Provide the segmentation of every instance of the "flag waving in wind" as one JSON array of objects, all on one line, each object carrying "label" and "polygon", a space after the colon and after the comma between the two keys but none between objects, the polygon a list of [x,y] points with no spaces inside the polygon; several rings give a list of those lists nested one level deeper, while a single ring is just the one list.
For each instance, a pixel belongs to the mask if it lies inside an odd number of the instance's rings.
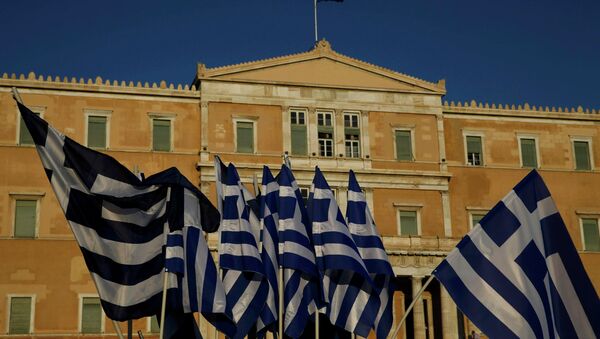
[{"label": "flag waving in wind", "polygon": [[319,168],[317,166],[309,200],[309,212],[312,218],[313,235],[317,265],[323,282],[323,292],[326,304],[326,313],[333,325],[366,338],[374,324],[375,319],[379,311],[380,305],[378,294],[366,268],[330,188]]},{"label": "flag waving in wind", "polygon": [[349,230],[368,271],[372,278],[381,303],[375,319],[375,324],[376,338],[383,339],[387,338],[392,326],[393,320],[392,308],[393,306],[393,294],[395,290],[394,277],[394,273],[390,264],[381,239],[368,206],[365,195],[362,191],[356,179],[354,172],[351,170],[349,175],[348,198],[347,212],[346,213]]},{"label": "flag waving in wind", "polygon": [[228,164],[226,180],[223,192],[224,196],[223,207],[223,219],[220,227],[219,264],[223,271],[223,282],[227,296],[228,304],[231,308],[236,327],[236,331],[232,338],[244,338],[256,322],[265,304],[269,288],[258,247],[260,225],[256,217],[244,198],[243,187],[236,169],[233,164]]},{"label": "flag waving in wind", "polygon": [[537,171],[533,170],[481,220],[479,224],[459,242],[457,246],[432,273],[446,288],[458,306],[484,333],[493,338],[600,338],[600,302],[569,235],[566,227],[545,184]]},{"label": "flag waving in wind", "polygon": [[[205,196],[174,168],[161,172],[142,181],[112,157],[87,148],[58,132],[20,103],[19,110],[35,144],[46,174],[78,244],[97,290],[105,313],[112,320],[127,320],[158,314],[160,310],[165,266],[178,275],[169,280],[167,301],[170,308],[178,312],[200,312],[211,321],[217,319],[226,322],[228,318],[223,286],[218,278],[215,265],[201,231],[214,231],[218,226],[219,214]],[[162,252],[166,245],[166,255]]]}]

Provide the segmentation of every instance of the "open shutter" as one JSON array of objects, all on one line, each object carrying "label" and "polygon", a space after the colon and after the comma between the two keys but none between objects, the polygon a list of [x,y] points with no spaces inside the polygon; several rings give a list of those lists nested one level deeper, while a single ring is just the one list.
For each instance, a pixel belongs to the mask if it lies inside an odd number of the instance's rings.
[{"label": "open shutter", "polygon": [[106,124],[107,118],[102,116],[88,116],[88,147],[101,148],[106,148]]},{"label": "open shutter", "polygon": [[399,160],[413,160],[412,152],[411,135],[411,131],[395,131],[396,153],[396,158]]},{"label": "open shutter", "polygon": [[26,334],[30,333],[31,309],[31,297],[12,297],[10,307],[9,334]]},{"label": "open shutter", "polygon": [[36,213],[37,201],[33,200],[16,200],[15,205],[15,225],[14,236],[17,237],[31,238],[35,237]]}]

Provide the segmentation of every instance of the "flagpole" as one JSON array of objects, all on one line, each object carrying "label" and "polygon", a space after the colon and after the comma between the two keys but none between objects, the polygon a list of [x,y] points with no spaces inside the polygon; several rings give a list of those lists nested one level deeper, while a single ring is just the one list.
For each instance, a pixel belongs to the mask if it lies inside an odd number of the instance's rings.
[{"label": "flagpole", "polygon": [[166,299],[168,280],[168,276],[169,272],[165,268],[164,274],[163,289],[162,302],[161,313],[160,330],[159,339],[163,339],[164,335],[165,320],[166,306]]},{"label": "flagpole", "polygon": [[119,339],[124,339],[119,325],[115,320],[112,320],[113,326],[115,329],[115,331]]},{"label": "flagpole", "polygon": [[316,308],[315,317],[315,339],[319,339],[319,332],[320,328],[319,317],[319,312],[320,314],[318,307]]},{"label": "flagpole", "polygon": [[12,95],[13,97],[18,103],[23,104],[23,102],[18,91],[16,87],[12,87]]},{"label": "flagpole", "polygon": [[422,294],[426,288],[432,281],[434,277],[432,274],[428,279],[423,285],[419,291],[413,299],[411,303],[404,313],[403,317],[402,318],[396,328],[393,334],[390,338],[396,338],[399,331],[407,317],[416,303],[420,298]]},{"label": "flagpole", "polygon": [[284,306],[283,297],[284,293],[283,292],[283,269],[281,266],[279,269],[279,277],[278,281],[279,285],[279,301],[278,299],[279,307],[279,316],[278,320],[279,334],[279,339],[283,339],[283,314],[284,314],[283,310]]},{"label": "flagpole", "polygon": [[315,37],[315,42],[319,41],[318,40],[317,20],[317,0],[314,0],[314,19]]}]

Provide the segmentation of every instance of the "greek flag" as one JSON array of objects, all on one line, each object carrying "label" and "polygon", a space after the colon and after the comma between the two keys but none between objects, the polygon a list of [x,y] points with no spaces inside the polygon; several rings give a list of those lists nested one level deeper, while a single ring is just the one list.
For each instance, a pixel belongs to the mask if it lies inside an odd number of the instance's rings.
[{"label": "greek flag", "polygon": [[349,175],[348,198],[348,202],[346,215],[349,229],[353,239],[369,273],[373,281],[381,303],[375,319],[375,330],[377,338],[387,338],[393,323],[393,316],[392,312],[393,302],[393,293],[395,292],[394,277],[394,273],[390,264],[381,239],[368,206],[365,195],[362,191],[356,179],[354,172],[351,170]]},{"label": "greek flag", "polygon": [[[154,315],[160,312],[165,266],[176,274],[169,279],[167,301],[173,310],[188,312],[201,311],[206,318],[228,320],[224,290],[216,272],[215,266],[201,231],[214,231],[218,226],[219,215],[208,199],[174,168],[161,172],[142,181],[113,158],[85,147],[58,132],[24,106],[19,104],[22,117],[33,139],[47,176],[79,246],[97,289],[103,309],[109,318],[120,321]],[[162,253],[166,245],[166,254]]]},{"label": "greek flag", "polygon": [[380,307],[380,302],[374,284],[360,255],[356,245],[329,186],[319,168],[317,166],[309,200],[309,212],[312,217],[313,235],[317,265],[322,278],[324,295],[326,306],[326,313],[332,324],[363,337],[367,337],[374,323]]},{"label": "greek flag", "polygon": [[284,302],[284,331],[287,336],[297,338],[301,336],[311,316],[317,309],[317,305],[320,305],[319,290],[319,279],[313,247],[306,208],[298,186],[292,172],[286,165],[282,165],[278,178],[280,203],[279,210],[279,230],[280,240],[279,244],[280,264],[283,268]]},{"label": "greek flag", "polygon": [[595,338],[600,336],[600,302],[569,235],[566,227],[548,190],[539,174],[534,169],[482,219],[459,243],[433,273],[446,288],[462,312],[488,336],[501,338]]},{"label": "greek flag", "polygon": [[258,337],[264,337],[267,330],[276,332],[279,312],[279,305],[278,270],[279,266],[278,261],[278,223],[279,187],[272,175],[268,167],[264,165],[262,180],[262,192],[264,192],[260,200],[260,217],[262,229],[261,234],[261,240],[262,244],[261,257],[269,287],[266,304],[261,313],[257,323],[257,331]]},{"label": "greek flag", "polygon": [[264,269],[258,247],[260,224],[258,219],[248,205],[244,196],[244,189],[236,169],[232,163],[228,165],[226,179],[226,184],[223,191],[224,196],[223,207],[223,218],[220,228],[219,264],[223,272],[223,281],[227,297],[227,302],[231,309],[237,329],[232,338],[243,338],[255,324],[265,304],[269,289],[268,282],[265,277]]}]

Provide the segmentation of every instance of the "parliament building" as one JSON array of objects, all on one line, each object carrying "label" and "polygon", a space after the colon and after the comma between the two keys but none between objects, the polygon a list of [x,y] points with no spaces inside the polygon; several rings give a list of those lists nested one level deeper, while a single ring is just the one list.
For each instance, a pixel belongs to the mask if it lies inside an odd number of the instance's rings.
[{"label": "parliament building", "polygon": [[[104,338],[117,336],[111,322],[102,312],[97,293],[79,249],[47,179],[33,143],[10,92],[12,87],[17,87],[25,105],[73,140],[112,156],[133,171],[151,175],[174,165],[209,198],[216,203],[214,154],[236,165],[243,181],[251,187],[254,175],[260,178],[264,164],[277,173],[284,154],[289,155],[298,184],[307,196],[317,164],[333,189],[343,213],[347,203],[348,171],[353,169],[364,191],[401,288],[394,296],[396,322],[432,271],[467,232],[532,169],[537,169],[546,182],[596,290],[600,291],[600,111],[590,109],[443,101],[446,93],[445,81],[429,82],[335,52],[327,41],[321,40],[307,52],[213,68],[198,63],[194,83],[183,86],[164,83],[147,83],[45,76],[32,73],[26,75],[2,74],[0,82],[0,337],[68,338]],[[435,280],[427,288],[400,331],[397,338],[463,338],[477,328],[458,310],[446,290]],[[134,320],[134,335],[140,329],[146,337],[158,337],[155,319]],[[199,326],[204,338],[216,338],[216,331],[202,319]],[[217,234],[209,234],[209,244],[216,252]],[[122,331],[126,332],[126,323],[120,323]]]}]

